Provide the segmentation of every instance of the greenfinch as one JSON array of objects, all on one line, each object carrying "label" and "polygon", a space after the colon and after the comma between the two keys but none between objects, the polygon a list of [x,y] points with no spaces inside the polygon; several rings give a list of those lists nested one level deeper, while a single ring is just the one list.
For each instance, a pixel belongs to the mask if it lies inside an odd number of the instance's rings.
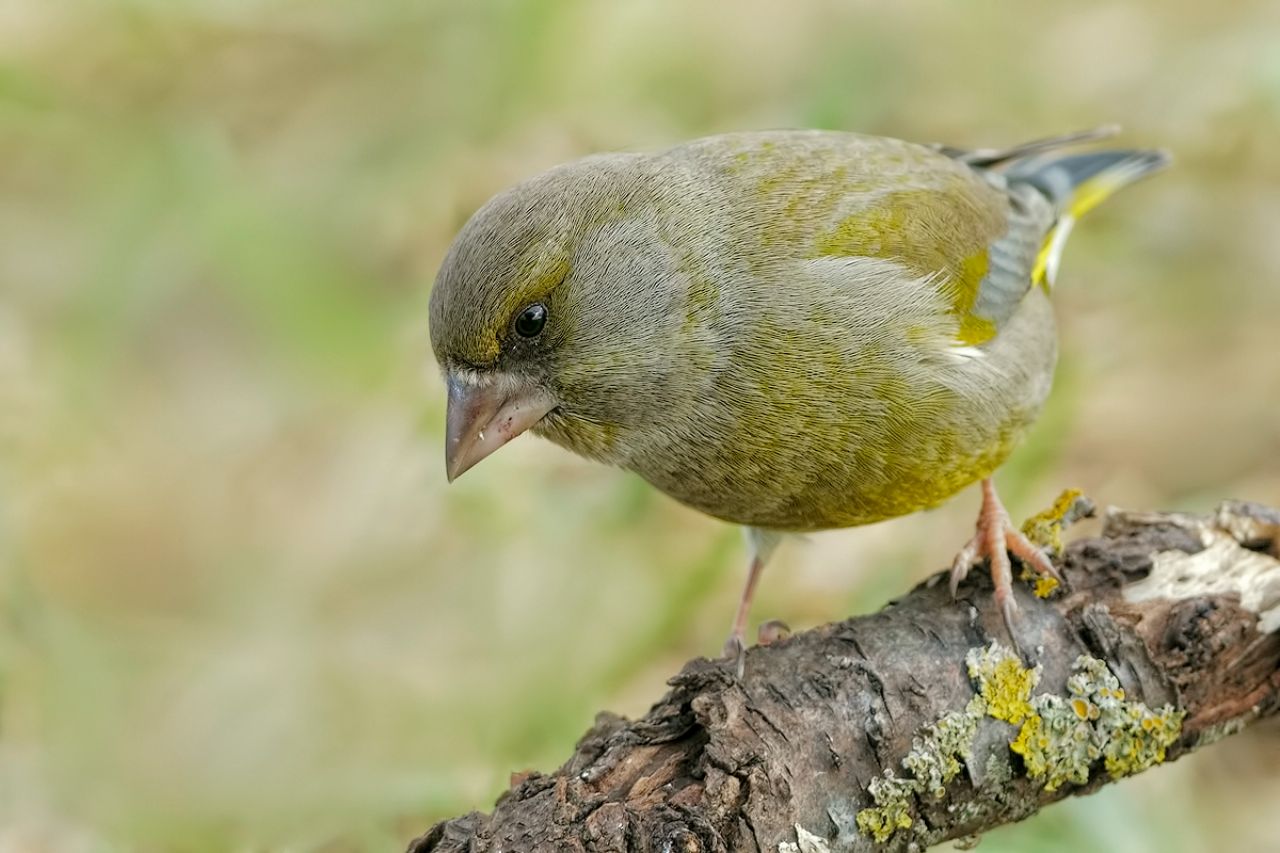
[{"label": "greenfinch", "polygon": [[634,471],[657,488],[694,509],[746,527],[752,553],[748,578],[725,653],[741,658],[751,599],[768,556],[782,534],[863,525],[935,506],[979,480],[984,498],[975,535],[954,561],[952,591],[974,563],[988,559],[999,606],[1012,633],[1010,551],[1042,576],[1058,577],[1050,559],[1013,527],[990,478],[1033,423],[1050,389],[1056,358],[1056,330],[1049,296],[1066,239],[1076,219],[1118,189],[1168,164],[1160,151],[1106,150],[1067,154],[1058,149],[1112,135],[1110,127],[999,150],[964,150],[846,132],[786,131],[736,133],[699,139],[660,152],[593,155],[549,170],[495,196],[471,217],[448,250],[430,297],[431,346],[447,382],[446,471],[451,481],[519,434],[530,430],[582,456]]}]

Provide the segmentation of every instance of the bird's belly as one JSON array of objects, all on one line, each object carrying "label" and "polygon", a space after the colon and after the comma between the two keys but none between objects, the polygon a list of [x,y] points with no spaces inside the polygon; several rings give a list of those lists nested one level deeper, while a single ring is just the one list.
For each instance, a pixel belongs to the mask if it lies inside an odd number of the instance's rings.
[{"label": "bird's belly", "polygon": [[869,524],[936,506],[967,486],[991,474],[1006,459],[1025,430],[1026,423],[1009,422],[990,435],[971,435],[952,425],[895,446],[870,448],[851,439],[848,454],[836,458],[811,456],[790,452],[782,465],[761,464],[759,458],[747,460],[720,459],[718,466],[689,475],[648,477],[653,484],[676,499],[710,515],[739,524],[790,531],[811,531]]},{"label": "bird's belly", "polygon": [[805,488],[753,515],[756,520],[741,522],[757,526],[802,531],[829,529],[867,524],[920,511],[939,505],[969,485],[991,474],[1004,462],[1021,436],[1021,429],[997,436],[994,440],[965,447],[964,435],[933,436],[934,441],[923,442],[914,449],[903,448],[890,462],[879,458],[868,462],[864,453],[852,453],[848,465],[834,466],[809,482]]}]

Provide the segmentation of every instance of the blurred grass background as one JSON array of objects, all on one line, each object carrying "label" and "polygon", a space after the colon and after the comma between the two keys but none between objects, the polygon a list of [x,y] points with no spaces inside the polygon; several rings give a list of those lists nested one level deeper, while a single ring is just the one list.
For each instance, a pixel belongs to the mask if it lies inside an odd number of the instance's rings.
[{"label": "blurred grass background", "polygon": [[[1171,147],[1178,168],[1119,196],[1075,232],[1058,289],[1064,353],[1056,393],[1036,434],[1000,477],[1015,515],[1033,513],[1065,485],[1081,486],[1103,503],[1204,510],[1228,495],[1280,503],[1280,157],[1280,6],[1272,0],[1033,3],[711,2],[310,2],[282,0],[0,0],[0,849],[49,851],[394,850],[435,819],[491,803],[512,770],[554,767],[600,707],[638,715],[684,658],[717,650],[738,592],[743,559],[738,533],[676,505],[634,479],[524,438],[446,491],[442,463],[443,394],[428,352],[425,304],[445,246],[468,215],[496,190],[553,164],[598,150],[654,147],[722,130],[791,126],[843,128],[959,144],[998,145],[1119,120],[1128,144]],[[1272,849],[1280,740],[1272,727],[991,835],[984,851]],[[788,545],[765,578],[755,613],[803,627],[872,608],[947,561],[970,531],[978,500],[971,491],[934,513]]]}]

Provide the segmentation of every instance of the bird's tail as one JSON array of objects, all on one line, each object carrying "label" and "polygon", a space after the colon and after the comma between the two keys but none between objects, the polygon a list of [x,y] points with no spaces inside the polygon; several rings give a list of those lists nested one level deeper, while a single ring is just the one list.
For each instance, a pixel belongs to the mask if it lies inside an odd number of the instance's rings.
[{"label": "bird's tail", "polygon": [[1062,214],[1078,218],[1121,188],[1168,166],[1172,160],[1167,152],[1155,150],[1108,150],[1075,155],[1050,157],[1040,156],[1013,162],[1005,172],[1010,183],[1025,183],[1034,186],[1054,202]]},{"label": "bird's tail", "polygon": [[1169,165],[1172,159],[1167,152],[1156,150],[1108,150],[1072,155],[1058,155],[1045,153],[1058,145],[1096,139],[1109,134],[1110,128],[1101,128],[1096,131],[1041,141],[1009,150],[996,163],[1008,163],[1003,172],[1010,184],[1027,184],[1033,186],[1053,202],[1058,212],[1058,220],[1046,236],[1033,271],[1034,283],[1049,285],[1054,281],[1063,247],[1075,221],[1120,189]]}]

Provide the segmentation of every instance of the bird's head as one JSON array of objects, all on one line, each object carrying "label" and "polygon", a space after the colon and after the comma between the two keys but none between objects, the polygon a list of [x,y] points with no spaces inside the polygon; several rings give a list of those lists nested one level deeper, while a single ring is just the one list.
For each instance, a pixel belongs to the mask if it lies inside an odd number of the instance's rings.
[{"label": "bird's head", "polygon": [[450,481],[526,430],[532,429],[586,456],[624,465],[618,439],[650,422],[670,398],[669,380],[675,370],[689,278],[680,254],[672,247],[661,210],[663,203],[634,155],[612,155],[587,159],[559,167],[505,191],[486,203],[466,224],[446,254],[430,299],[430,329],[433,350],[448,385],[446,468]]}]

